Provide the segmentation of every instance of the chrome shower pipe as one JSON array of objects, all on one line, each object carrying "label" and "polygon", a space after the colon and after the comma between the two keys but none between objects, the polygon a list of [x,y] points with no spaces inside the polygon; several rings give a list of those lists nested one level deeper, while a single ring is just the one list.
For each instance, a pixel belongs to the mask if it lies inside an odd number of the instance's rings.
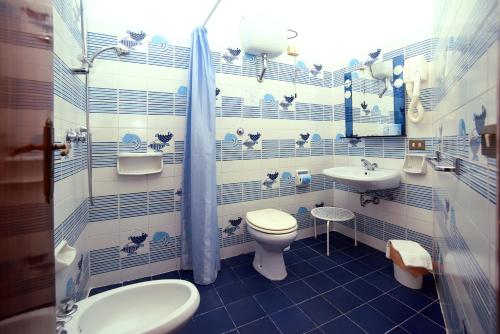
[{"label": "chrome shower pipe", "polygon": [[263,81],[264,76],[268,66],[268,57],[266,53],[264,53],[261,55],[262,59],[262,69],[260,75],[257,77],[257,81],[260,83],[264,82]]},{"label": "chrome shower pipe", "polygon": [[[89,73],[87,68],[85,74],[84,82],[85,84],[85,104],[84,102],[86,119],[87,137],[87,161],[88,183],[88,192],[89,204],[93,206],[93,188],[92,155],[92,134],[90,126],[89,111],[88,105],[89,97]],[[82,54],[85,60],[86,59],[88,50],[87,49],[87,33],[85,19],[85,0],[80,0],[81,31],[82,33]]]}]

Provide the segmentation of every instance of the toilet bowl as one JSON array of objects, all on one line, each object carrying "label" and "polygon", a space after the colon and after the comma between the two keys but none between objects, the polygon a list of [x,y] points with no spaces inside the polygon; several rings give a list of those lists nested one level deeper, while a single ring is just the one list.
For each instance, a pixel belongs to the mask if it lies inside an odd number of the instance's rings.
[{"label": "toilet bowl", "polygon": [[253,262],[254,269],[265,277],[271,280],[283,280],[287,275],[286,269],[283,256],[283,250],[289,246],[295,239],[297,235],[297,222],[293,216],[282,211],[274,209],[264,209],[246,213],[247,229],[249,234],[256,240],[257,244]]}]

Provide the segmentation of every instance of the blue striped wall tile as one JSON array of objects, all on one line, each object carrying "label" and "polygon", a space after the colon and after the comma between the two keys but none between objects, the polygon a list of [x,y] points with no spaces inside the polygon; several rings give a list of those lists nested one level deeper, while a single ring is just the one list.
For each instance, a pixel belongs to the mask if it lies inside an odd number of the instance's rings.
[{"label": "blue striped wall tile", "polygon": [[[30,94],[35,96],[21,100],[25,103],[36,102],[33,98],[37,95],[47,95],[54,94],[70,103],[84,112],[85,106],[85,86],[82,80],[75,76],[67,64],[54,53],[53,62],[53,67],[54,79],[53,86],[49,83],[44,83],[32,80],[24,80],[16,79],[16,82],[9,81],[9,85],[15,87],[17,93],[23,95],[24,88]],[[31,108],[44,108],[43,100],[42,99]],[[24,106],[20,103],[20,107]]]},{"label": "blue striped wall tile", "polygon": [[371,138],[369,137],[364,139],[365,141],[365,156],[368,157],[375,157],[382,158],[383,156],[383,138]]},{"label": "blue striped wall tile", "polygon": [[404,55],[404,48],[400,48],[386,52],[382,54],[383,60],[384,61],[395,58],[396,57],[402,55]]},{"label": "blue striped wall tile", "polygon": [[277,102],[275,102],[263,101],[262,106],[262,116],[263,118],[272,119],[279,119],[278,106]]},{"label": "blue striped wall tile", "polygon": [[240,183],[231,183],[227,184],[223,184],[222,187],[222,203],[225,204],[239,203],[243,201],[242,193],[243,189],[242,188],[242,184]]},{"label": "blue striped wall tile", "polygon": [[270,159],[279,158],[280,156],[280,147],[279,140],[275,139],[273,140],[269,140],[265,139],[263,140],[262,141],[262,159]]},{"label": "blue striped wall tile", "polygon": [[295,66],[290,64],[280,63],[279,64],[279,80],[282,81],[291,82],[294,80],[295,70]]},{"label": "blue striped wall tile", "polygon": [[89,87],[89,112],[94,113],[118,113],[118,90],[109,88]]},{"label": "blue striped wall tile", "polygon": [[334,121],[338,121],[345,120],[345,107],[344,103],[340,104],[335,104],[334,107]]},{"label": "blue striped wall tile", "polygon": [[150,65],[170,67],[174,67],[174,47],[171,45],[167,45],[167,46],[156,44],[149,42],[148,45],[147,60],[147,64]]},{"label": "blue striped wall tile", "polygon": [[174,114],[174,93],[147,91],[147,111],[148,115],[168,115],[170,116]]},{"label": "blue striped wall tile", "polygon": [[401,159],[405,158],[405,146],[406,148],[405,142],[405,138],[401,137],[386,137],[383,139],[384,149],[384,158]]},{"label": "blue striped wall tile", "polygon": [[106,248],[93,250],[90,251],[90,271],[91,275],[96,275],[108,272],[115,271],[120,269],[119,246],[115,246]]},{"label": "blue striped wall tile", "polygon": [[387,240],[393,239],[406,240],[407,238],[407,229],[401,226],[392,224],[390,223],[384,223],[384,241],[389,241]]},{"label": "blue striped wall tile", "polygon": [[412,184],[406,184],[406,204],[412,206],[428,210],[432,210],[432,202],[433,204],[432,195],[432,187],[423,186]]},{"label": "blue striped wall tile", "polygon": [[432,39],[425,39],[427,40],[420,41],[416,43],[414,43],[405,47],[405,59],[417,56],[418,55],[423,55],[426,59],[428,62],[432,60]]},{"label": "blue striped wall tile", "polygon": [[163,241],[163,240],[159,241],[149,240],[150,248],[150,254],[149,252],[150,259],[150,263],[154,263],[174,259],[180,256],[180,236],[173,237],[172,236],[167,240]]},{"label": "blue striped wall tile", "polygon": [[291,158],[295,156],[295,143],[293,139],[283,139],[279,140],[279,157],[282,158]]},{"label": "blue striped wall tile", "polygon": [[149,264],[149,253],[145,253],[143,254],[135,254],[129,255],[120,259],[120,263],[121,269],[126,269],[138,266],[145,265]]},{"label": "blue striped wall tile", "polygon": [[[100,49],[112,45],[118,45],[118,40],[117,36],[110,35],[93,32],[87,32],[87,42],[88,46],[87,55],[93,55]],[[114,60],[118,60],[118,58],[115,51],[111,50],[107,50],[100,54],[97,58],[98,59]]]},{"label": "blue striped wall tile", "polygon": [[147,92],[139,90],[132,90],[118,89],[119,111],[120,114],[140,114],[147,115]]},{"label": "blue striped wall tile", "polygon": [[122,62],[134,63],[139,64],[147,64],[147,53],[143,52],[139,52],[134,50],[130,50],[128,54],[125,55],[120,57],[119,60]]},{"label": "blue striped wall tile", "polygon": [[310,109],[311,105],[308,103],[303,103],[297,102],[295,107],[296,111],[296,119],[299,120],[308,120],[311,118],[310,113],[311,112]]},{"label": "blue striped wall tile", "polygon": [[62,0],[55,0],[52,2],[53,6],[61,17],[64,23],[74,39],[79,46],[83,45],[83,40],[81,30],[81,18],[79,14],[80,13],[79,2],[70,2]]},{"label": "blue striped wall tile", "polygon": [[190,58],[191,50],[189,47],[175,46],[174,47],[174,67],[177,68],[184,69],[188,69],[189,67]]},{"label": "blue striped wall tile", "polygon": [[261,200],[261,185],[260,181],[245,181],[247,182],[242,182],[242,199],[245,201]]},{"label": "blue striped wall tile", "polygon": [[221,109],[223,118],[224,117],[242,117],[243,98],[239,97],[234,97],[222,96],[222,109]]}]

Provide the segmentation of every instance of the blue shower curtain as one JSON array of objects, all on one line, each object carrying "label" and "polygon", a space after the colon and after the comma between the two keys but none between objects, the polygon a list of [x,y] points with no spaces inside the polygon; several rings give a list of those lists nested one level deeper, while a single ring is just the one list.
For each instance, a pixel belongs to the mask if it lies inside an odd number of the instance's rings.
[{"label": "blue shower curtain", "polygon": [[215,75],[211,62],[211,54],[207,39],[207,32],[205,28],[199,27],[192,32],[192,42],[189,77],[186,126],[185,149],[183,171],[182,202],[181,270],[193,270],[194,281],[198,284],[210,284],[215,281],[220,267],[219,233],[217,220],[216,179],[215,96]]}]

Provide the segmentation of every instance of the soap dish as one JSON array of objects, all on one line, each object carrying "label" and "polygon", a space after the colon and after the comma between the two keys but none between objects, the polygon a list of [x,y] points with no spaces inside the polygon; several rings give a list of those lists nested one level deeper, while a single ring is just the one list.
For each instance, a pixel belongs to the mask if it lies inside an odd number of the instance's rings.
[{"label": "soap dish", "polygon": [[403,167],[403,171],[410,174],[425,174],[426,172],[426,166],[425,155],[419,154],[406,154]]},{"label": "soap dish", "polygon": [[70,266],[74,261],[76,257],[76,249],[68,244],[66,240],[62,240],[59,244],[54,250],[55,256],[55,271],[58,272]]}]

